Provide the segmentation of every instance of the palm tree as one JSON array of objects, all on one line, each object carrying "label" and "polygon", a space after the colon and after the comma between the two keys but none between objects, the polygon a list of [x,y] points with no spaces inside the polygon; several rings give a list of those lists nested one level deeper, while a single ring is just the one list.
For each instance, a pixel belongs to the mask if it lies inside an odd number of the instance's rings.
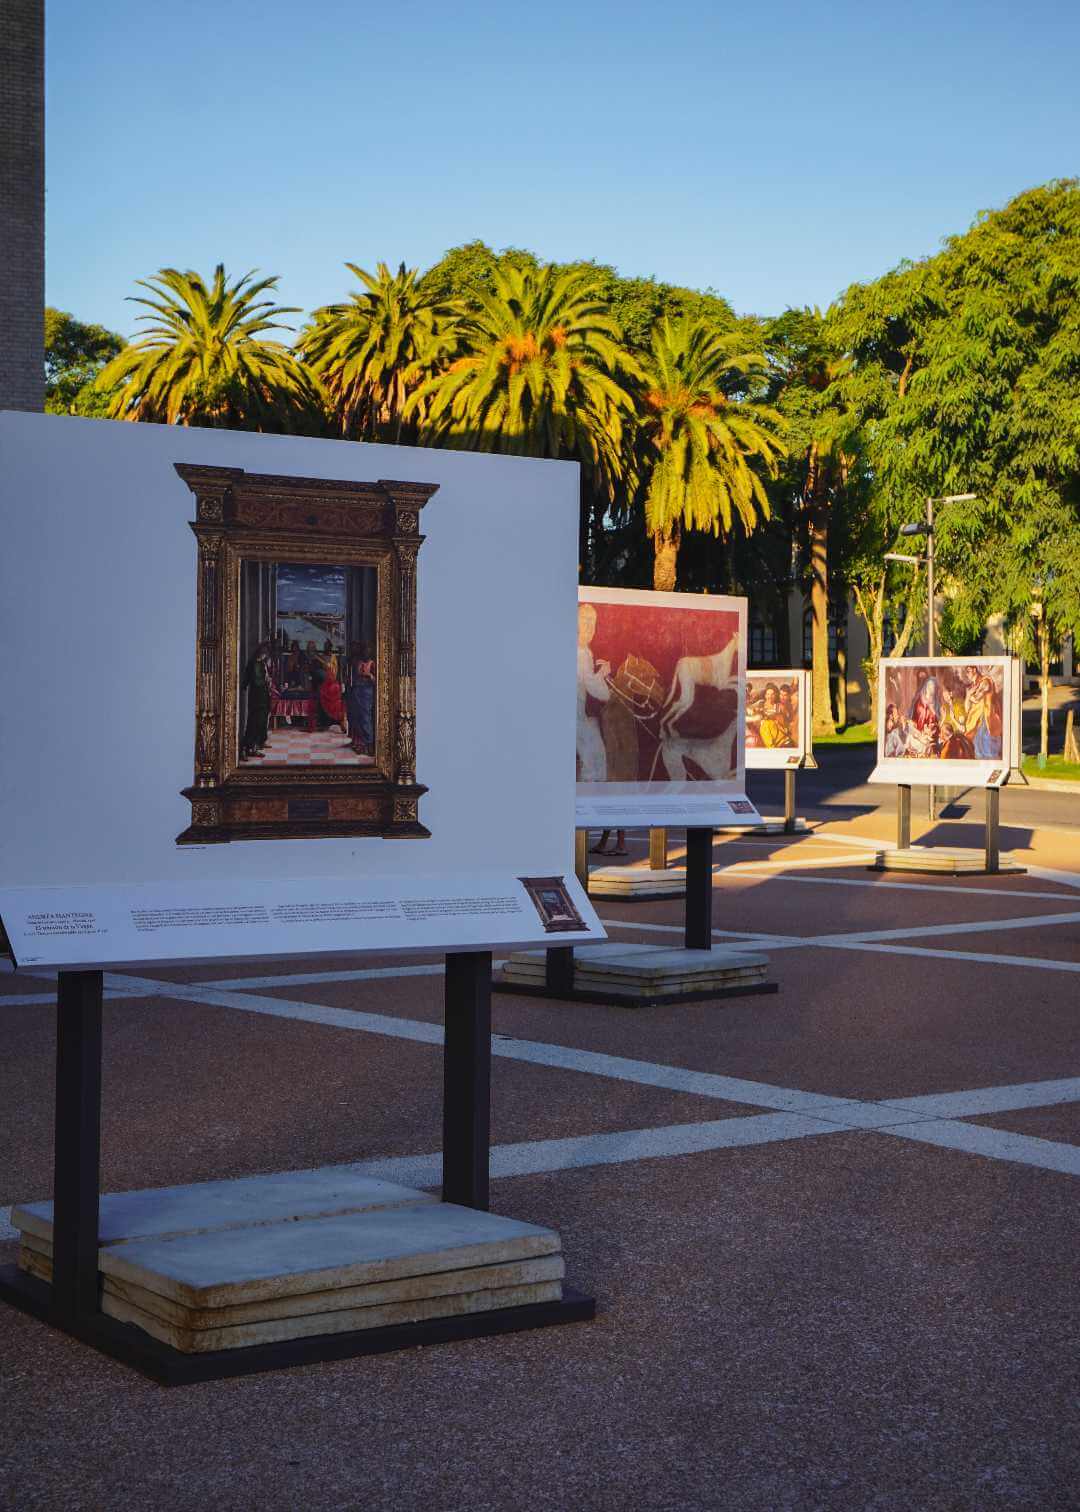
[{"label": "palm tree", "polygon": [[278,285],[276,276],[255,280],[254,270],[229,283],[223,265],[218,263],[209,287],[197,272],[163,268],[151,279],[138,281],[153,297],[131,296],[154,313],[137,318],[152,324],[103,369],[96,383],[103,390],[113,389],[108,411],[110,418],[264,430],[310,428],[318,423],[323,403],[318,384],[288,347],[264,333],[288,328],[276,318],[296,310],[259,297]]},{"label": "palm tree", "polygon": [[[836,728],[832,707],[829,643],[829,537],[834,516],[848,483],[855,430],[845,397],[845,383],[852,371],[852,361],[838,348],[835,331],[837,312],[835,306],[824,315],[816,308],[790,309],[771,324],[770,347],[773,363],[773,384],[788,425],[791,448],[791,481],[806,534],[812,633],[812,717],[814,734],[832,734]],[[901,396],[906,382],[906,373],[900,380]],[[841,705],[847,695],[841,683]]]},{"label": "palm tree", "polygon": [[[352,293],[347,303],[319,307],[299,339],[299,349],[326,389],[335,419],[343,435],[351,434],[368,439],[401,440],[407,399],[455,347],[458,306],[425,287],[416,270],[400,264],[396,275],[381,261],[374,276],[351,262],[346,265],[364,287]],[[414,411],[415,418],[422,420],[422,411]]]},{"label": "palm tree", "polygon": [[638,369],[624,346],[599,281],[590,269],[562,270],[552,265],[536,268],[505,261],[495,268],[491,290],[476,291],[474,304],[462,315],[459,330],[465,352],[415,390],[405,407],[409,415],[426,410],[422,440],[427,444],[439,442],[479,450],[578,459],[609,499],[624,468],[624,432],[634,410],[629,385]]},{"label": "palm tree", "polygon": [[764,364],[764,359],[736,351],[738,336],[701,321],[665,319],[654,331],[646,362],[641,428],[646,447],[645,524],[654,546],[654,590],[674,591],[682,531],[692,529],[727,535],[737,517],[748,532],[771,512],[768,497],[754,462],[772,476],[785,449],[777,434],[782,422],[777,411],[749,400],[730,397],[728,389],[742,387]]}]

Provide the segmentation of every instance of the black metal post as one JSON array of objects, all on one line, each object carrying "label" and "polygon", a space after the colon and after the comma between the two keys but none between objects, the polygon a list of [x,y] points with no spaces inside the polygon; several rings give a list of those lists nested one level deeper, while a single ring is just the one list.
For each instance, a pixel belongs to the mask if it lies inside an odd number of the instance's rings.
[{"label": "black metal post", "polygon": [[103,973],[99,971],[60,972],[58,977],[53,1224],[53,1310],[59,1321],[70,1322],[98,1312],[98,1241],[99,1219],[101,1068]]},{"label": "black metal post", "polygon": [[985,837],[986,869],[987,873],[997,873],[1000,868],[1000,840],[999,836],[1000,790],[996,787],[986,787],[985,792]]},{"label": "black metal post", "polygon": [[897,848],[902,849],[908,849],[911,845],[911,786],[902,784],[897,786]]},{"label": "black metal post", "polygon": [[547,949],[545,967],[545,985],[548,992],[555,995],[572,992],[574,982],[574,950],[572,946]]},{"label": "black metal post", "polygon": [[796,770],[792,768],[784,768],[784,833],[793,833],[796,828]]},{"label": "black metal post", "polygon": [[491,952],[473,951],[446,955],[444,1022],[443,1200],[485,1211],[489,1208],[491,1026]]},{"label": "black metal post", "polygon": [[686,876],[685,948],[690,949],[708,950],[712,948],[712,859],[714,830],[710,828],[687,828]]}]

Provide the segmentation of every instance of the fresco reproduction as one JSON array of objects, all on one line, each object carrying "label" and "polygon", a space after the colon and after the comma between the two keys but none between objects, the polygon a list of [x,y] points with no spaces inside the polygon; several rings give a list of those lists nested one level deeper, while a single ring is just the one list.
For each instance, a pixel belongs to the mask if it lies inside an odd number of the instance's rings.
[{"label": "fresco reproduction", "polygon": [[589,601],[584,590],[578,611],[577,690],[577,779],[579,783],[677,783],[732,780],[739,774],[740,663],[739,608],[687,609],[645,602]]}]

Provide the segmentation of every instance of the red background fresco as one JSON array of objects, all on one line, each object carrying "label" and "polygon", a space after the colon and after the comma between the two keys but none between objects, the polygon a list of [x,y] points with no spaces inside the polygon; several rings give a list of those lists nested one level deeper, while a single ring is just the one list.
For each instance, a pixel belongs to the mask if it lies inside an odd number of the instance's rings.
[{"label": "red background fresco", "polygon": [[[595,661],[608,660],[613,677],[627,656],[633,654],[649,662],[656,669],[667,694],[680,656],[716,655],[738,636],[739,616],[736,610],[685,610],[646,605],[612,604],[588,600],[597,612],[597,630],[590,647]],[[737,692],[698,688],[691,708],[675,727],[678,734],[691,739],[709,739],[724,733],[738,717]],[[656,718],[639,725],[639,780],[647,780],[653,775],[657,725]],[[589,713],[599,715],[603,706],[589,701]],[[738,676],[742,665],[738,653],[732,671]]]}]

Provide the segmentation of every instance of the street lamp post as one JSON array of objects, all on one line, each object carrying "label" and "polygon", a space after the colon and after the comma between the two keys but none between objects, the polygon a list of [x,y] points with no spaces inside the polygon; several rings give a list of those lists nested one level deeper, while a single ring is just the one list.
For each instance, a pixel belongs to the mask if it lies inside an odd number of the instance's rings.
[{"label": "street lamp post", "polygon": [[[906,523],[900,527],[900,535],[908,537],[926,536],[925,556],[911,556],[898,553],[886,553],[884,559],[888,561],[903,561],[918,564],[925,563],[927,570],[927,655],[932,658],[936,655],[936,628],[935,539],[934,506],[973,501],[979,497],[972,493],[938,497],[927,496],[925,521]],[[935,790],[933,784],[929,788],[929,816],[931,820],[936,819],[935,804]]]}]

